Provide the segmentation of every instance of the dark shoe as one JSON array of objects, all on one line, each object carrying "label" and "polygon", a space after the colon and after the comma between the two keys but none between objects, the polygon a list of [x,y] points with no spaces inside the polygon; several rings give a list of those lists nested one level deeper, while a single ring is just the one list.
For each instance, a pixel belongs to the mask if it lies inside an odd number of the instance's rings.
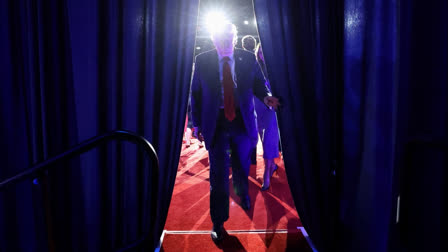
[{"label": "dark shoe", "polygon": [[225,229],[223,228],[223,224],[219,224],[217,225],[213,225],[213,228],[211,232],[211,237],[213,241],[213,242],[217,243],[221,242],[224,238],[225,234]]},{"label": "dark shoe", "polygon": [[[278,167],[275,163],[273,159],[265,159],[265,164],[266,166],[263,178],[263,182],[262,186],[260,190],[263,191],[265,191],[269,189],[271,182],[273,174],[277,171]],[[268,173],[269,171],[269,175],[268,177]]]},{"label": "dark shoe", "polygon": [[264,191],[265,191],[269,189],[270,185],[270,182],[267,186],[265,183],[263,183],[261,189],[259,190]]},{"label": "dark shoe", "polygon": [[244,196],[246,197],[240,197],[241,201],[241,203],[240,203],[242,208],[247,211],[248,210],[250,210],[251,206],[250,197],[248,196]]},{"label": "dark shoe", "polygon": [[277,171],[278,167],[275,163],[273,164],[274,168],[271,169],[271,179],[273,175],[276,171]]}]

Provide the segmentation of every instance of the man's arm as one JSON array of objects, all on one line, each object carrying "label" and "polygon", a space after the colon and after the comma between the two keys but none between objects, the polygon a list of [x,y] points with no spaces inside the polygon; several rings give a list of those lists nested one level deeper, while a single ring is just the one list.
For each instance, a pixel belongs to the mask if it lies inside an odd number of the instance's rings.
[{"label": "man's arm", "polygon": [[202,94],[202,90],[199,71],[197,61],[193,66],[193,75],[191,87],[191,95],[190,99],[192,121],[193,125],[197,131],[195,132],[200,134],[201,118]]},{"label": "man's arm", "polygon": [[262,73],[260,65],[255,60],[254,68],[253,70],[255,75],[254,82],[253,90],[256,97],[262,101],[266,106],[274,108],[276,110],[277,108],[280,104],[277,98],[273,96],[267,85],[267,81]]},{"label": "man's arm", "polygon": [[269,89],[266,84],[266,80],[261,70],[261,68],[257,61],[255,61],[255,63],[253,67],[254,79],[253,91],[255,96],[262,101],[263,101],[264,97],[272,95]]}]

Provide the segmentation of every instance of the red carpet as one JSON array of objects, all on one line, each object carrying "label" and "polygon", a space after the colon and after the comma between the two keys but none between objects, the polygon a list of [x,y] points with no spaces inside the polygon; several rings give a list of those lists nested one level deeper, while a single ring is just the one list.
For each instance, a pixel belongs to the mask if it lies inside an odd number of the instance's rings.
[{"label": "red carpet", "polygon": [[209,211],[209,167],[207,151],[199,147],[196,139],[193,139],[190,148],[183,145],[173,194],[165,228],[165,233],[161,249],[165,251],[218,251],[222,250],[231,251],[283,251],[291,249],[295,251],[311,251],[302,233],[296,228],[302,226],[294,205],[287,181],[283,163],[279,157],[276,161],[278,168],[277,173],[273,176],[270,189],[264,192],[260,192],[264,168],[261,145],[258,146],[257,165],[251,165],[249,177],[249,190],[252,206],[248,212],[244,211],[238,204],[238,198],[233,192],[232,185],[230,185],[230,205],[229,220],[223,225],[230,235],[223,243],[223,247],[219,248],[213,243],[210,237],[210,231],[212,227]]},{"label": "red carpet", "polygon": [[253,252],[262,251],[311,251],[305,238],[300,231],[292,232],[283,231],[269,232],[233,232],[229,231],[228,237],[218,246],[214,244],[210,238],[209,232],[195,233],[190,234],[172,233],[167,232],[164,236],[162,251],[222,251],[249,251]]}]

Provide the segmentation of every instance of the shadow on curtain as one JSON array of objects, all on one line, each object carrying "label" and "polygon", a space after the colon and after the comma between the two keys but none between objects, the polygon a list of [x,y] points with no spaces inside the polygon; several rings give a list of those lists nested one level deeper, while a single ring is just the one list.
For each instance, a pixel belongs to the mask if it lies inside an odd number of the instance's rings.
[{"label": "shadow on curtain", "polygon": [[[158,1],[55,0],[51,1],[0,1],[0,61],[2,90],[0,96],[1,161],[7,165],[0,169],[1,180],[89,138],[113,129],[126,129],[142,135],[152,143],[158,153],[161,170],[160,177],[158,213],[150,213],[147,192],[141,190],[148,181],[145,177],[150,176],[146,170],[149,162],[135,146],[130,144],[112,144],[89,153],[60,167],[67,166],[71,168],[50,172],[48,176],[52,215],[51,232],[54,242],[47,242],[46,221],[42,208],[41,188],[29,181],[0,194],[0,251],[45,251],[54,247],[57,251],[106,251],[134,241],[149,228],[153,229],[152,246],[156,245],[163,229],[175,179],[180,151],[192,67],[198,5],[198,1]],[[155,215],[159,221],[150,226],[148,215]]]}]

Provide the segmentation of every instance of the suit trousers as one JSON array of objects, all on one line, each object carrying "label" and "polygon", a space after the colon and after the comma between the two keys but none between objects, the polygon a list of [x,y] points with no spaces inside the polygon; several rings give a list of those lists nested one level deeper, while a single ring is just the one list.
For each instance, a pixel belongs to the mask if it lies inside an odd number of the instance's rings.
[{"label": "suit trousers", "polygon": [[234,191],[240,198],[248,197],[248,179],[250,164],[250,159],[251,141],[247,133],[241,113],[237,109],[236,117],[231,123],[225,118],[223,108],[219,113],[216,129],[212,146],[209,148],[210,174],[210,213],[213,224],[222,224],[229,218],[229,168],[232,167],[232,174]]},{"label": "suit trousers", "polygon": [[271,159],[279,157],[279,135],[275,111],[269,109],[264,103],[257,99],[255,99],[255,107],[257,115],[257,123],[259,135],[262,142],[263,150],[263,157],[267,159]]}]

